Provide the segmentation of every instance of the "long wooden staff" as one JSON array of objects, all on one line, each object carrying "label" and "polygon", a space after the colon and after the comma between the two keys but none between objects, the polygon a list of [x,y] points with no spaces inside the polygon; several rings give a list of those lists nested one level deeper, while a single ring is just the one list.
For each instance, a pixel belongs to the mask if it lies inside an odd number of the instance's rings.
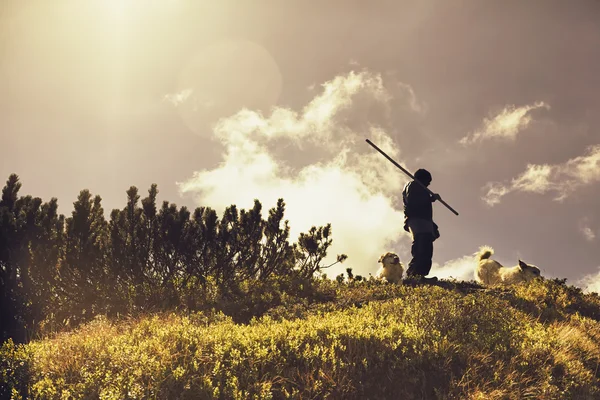
[{"label": "long wooden staff", "polygon": [[[374,144],[368,139],[366,139],[366,142],[376,149],[379,152],[397,167],[401,170],[412,179],[420,185],[425,189],[432,195],[434,195],[434,193],[422,183],[418,180],[416,180],[412,174],[400,165]],[[449,209],[453,213],[458,216],[458,212],[456,211],[449,205],[443,200],[439,197],[439,201]]]}]

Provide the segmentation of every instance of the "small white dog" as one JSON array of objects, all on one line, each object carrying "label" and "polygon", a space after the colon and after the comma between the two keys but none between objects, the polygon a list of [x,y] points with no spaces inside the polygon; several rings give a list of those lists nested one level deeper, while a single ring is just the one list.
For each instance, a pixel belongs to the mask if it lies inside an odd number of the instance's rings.
[{"label": "small white dog", "polygon": [[518,259],[518,265],[513,267],[504,267],[498,262],[489,258],[494,254],[494,250],[488,246],[482,246],[476,255],[478,262],[476,269],[476,276],[478,281],[487,285],[492,285],[501,284],[506,285],[530,281],[541,276],[540,269],[536,266],[527,264]]},{"label": "small white dog", "polygon": [[404,267],[400,260],[398,255],[394,253],[388,252],[379,257],[378,263],[382,263],[382,265],[379,269],[376,275],[376,279],[384,279],[391,283],[402,284],[402,276],[404,271]]}]

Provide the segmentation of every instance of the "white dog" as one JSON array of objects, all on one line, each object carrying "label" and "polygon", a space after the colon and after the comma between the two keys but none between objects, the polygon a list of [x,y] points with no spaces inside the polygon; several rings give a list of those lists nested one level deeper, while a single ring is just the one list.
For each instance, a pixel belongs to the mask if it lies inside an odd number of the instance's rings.
[{"label": "white dog", "polygon": [[501,284],[506,285],[530,281],[541,276],[540,269],[536,266],[527,264],[518,259],[518,265],[513,267],[504,267],[498,262],[489,258],[495,253],[492,248],[488,246],[482,246],[476,255],[478,262],[476,269],[476,276],[478,281],[487,285],[492,285]]},{"label": "white dog", "polygon": [[397,254],[388,252],[379,257],[378,263],[382,263],[382,265],[379,269],[376,275],[376,279],[384,279],[391,283],[402,284],[402,276],[404,271],[404,267],[399,258]]}]

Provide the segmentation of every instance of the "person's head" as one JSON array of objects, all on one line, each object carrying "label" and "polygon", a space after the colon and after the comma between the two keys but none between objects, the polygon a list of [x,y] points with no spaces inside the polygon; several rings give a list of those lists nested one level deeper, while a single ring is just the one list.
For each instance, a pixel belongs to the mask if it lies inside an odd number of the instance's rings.
[{"label": "person's head", "polygon": [[424,169],[419,169],[415,172],[414,176],[415,180],[419,181],[426,186],[427,186],[431,183],[432,179],[430,172]]}]

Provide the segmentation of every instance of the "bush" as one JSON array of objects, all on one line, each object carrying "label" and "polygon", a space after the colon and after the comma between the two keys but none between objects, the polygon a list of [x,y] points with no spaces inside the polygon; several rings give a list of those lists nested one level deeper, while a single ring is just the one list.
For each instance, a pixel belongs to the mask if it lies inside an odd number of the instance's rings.
[{"label": "bush", "polygon": [[22,345],[15,345],[13,341],[9,339],[0,346],[0,399],[24,399],[28,398],[28,390],[30,385],[32,353],[30,348]]},{"label": "bush", "polygon": [[370,282],[339,284],[330,281],[314,287],[330,294],[318,300],[281,298],[282,307],[294,304],[302,309],[299,315],[281,310],[244,324],[238,324],[220,312],[156,315],[116,323],[101,317],[75,331],[23,346],[5,345],[2,351],[6,371],[2,379],[20,395],[45,398],[237,398],[361,398],[446,399],[595,398],[599,396],[600,328],[598,321],[578,314],[577,304],[586,304],[587,296],[575,293],[575,302],[565,301],[552,306],[564,317],[560,320],[544,321],[513,306],[526,287],[542,292],[546,289],[562,298],[572,291],[568,287],[550,282],[535,283],[500,291],[476,289],[469,293],[432,286],[409,287]]}]

